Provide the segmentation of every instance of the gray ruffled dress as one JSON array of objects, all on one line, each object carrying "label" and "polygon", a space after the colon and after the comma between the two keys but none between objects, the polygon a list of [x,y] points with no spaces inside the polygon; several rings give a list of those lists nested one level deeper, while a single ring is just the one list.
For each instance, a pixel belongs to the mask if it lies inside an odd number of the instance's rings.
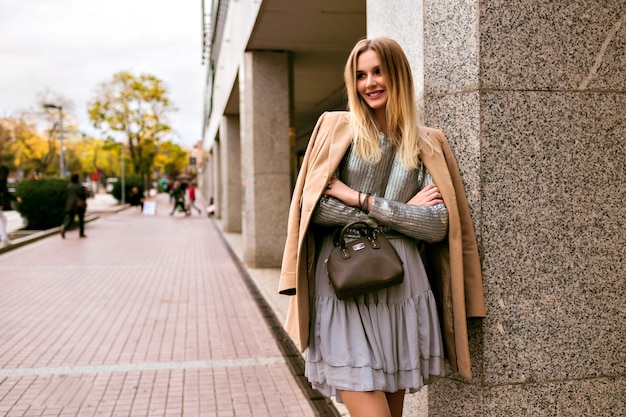
[{"label": "gray ruffled dress", "polygon": [[[448,212],[443,204],[431,207],[403,204],[433,180],[424,166],[409,171],[402,166],[396,154],[394,146],[381,135],[382,160],[374,165],[366,164],[350,147],[336,172],[337,177],[353,189],[376,196],[374,203],[368,214],[329,196],[322,196],[313,215],[313,225],[317,240],[316,285],[311,324],[311,339],[305,353],[306,363],[305,374],[313,387],[326,396],[336,396],[338,401],[343,401],[337,390],[396,392],[400,390],[415,392],[435,377],[444,375],[443,358],[443,347],[435,301],[420,255],[420,247],[423,242],[436,242],[446,237],[448,225]],[[337,228],[356,220],[363,220],[378,227],[387,237],[396,249],[404,264],[405,273],[403,283],[349,300],[339,300],[334,293],[327,271],[326,262],[333,245],[333,233]]]}]

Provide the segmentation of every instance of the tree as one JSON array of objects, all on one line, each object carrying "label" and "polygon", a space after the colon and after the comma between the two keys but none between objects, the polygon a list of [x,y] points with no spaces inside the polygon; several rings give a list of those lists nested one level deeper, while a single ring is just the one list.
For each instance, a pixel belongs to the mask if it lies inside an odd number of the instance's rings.
[{"label": "tree", "polygon": [[160,142],[171,130],[167,122],[168,113],[176,110],[168,97],[168,93],[161,80],[150,74],[135,76],[127,72],[119,72],[113,76],[112,80],[100,84],[96,97],[88,105],[88,113],[94,127],[102,132],[110,140],[121,139],[126,141],[131,163],[136,173],[143,177],[147,184],[151,175],[155,157],[158,151],[158,146]]},{"label": "tree", "polygon": [[111,153],[113,157],[115,157],[114,150],[108,150],[104,149],[103,142],[99,140],[90,137],[85,134],[82,134],[82,139],[74,144],[73,149],[80,164],[81,171],[87,174],[92,174],[96,172],[104,171],[105,167],[108,167],[106,161],[106,154]]},{"label": "tree", "polygon": [[161,174],[164,174],[171,178],[174,178],[184,170],[188,163],[188,157],[187,152],[178,145],[170,141],[168,141],[161,144],[159,148],[159,152],[155,159],[154,165],[156,170]]},{"label": "tree", "polygon": [[13,132],[13,121],[8,119],[4,118],[0,120],[0,165],[7,165],[12,172],[15,168],[15,152],[14,148],[15,140]]},{"label": "tree", "polygon": [[37,131],[35,121],[29,119],[33,119],[32,115],[22,113],[18,118],[6,118],[0,121],[0,148],[1,162],[10,167],[11,172],[12,170],[21,171],[25,176],[34,171],[43,174],[52,174],[57,172],[58,168],[56,161],[57,152],[58,148],[55,139],[50,135],[45,139],[42,134]]},{"label": "tree", "polygon": [[27,175],[31,172],[37,172],[41,174],[52,174],[58,171],[57,156],[58,147],[51,130],[47,138],[42,137],[37,130],[34,122],[30,122],[23,116],[13,120],[13,131],[16,142],[16,165]]}]

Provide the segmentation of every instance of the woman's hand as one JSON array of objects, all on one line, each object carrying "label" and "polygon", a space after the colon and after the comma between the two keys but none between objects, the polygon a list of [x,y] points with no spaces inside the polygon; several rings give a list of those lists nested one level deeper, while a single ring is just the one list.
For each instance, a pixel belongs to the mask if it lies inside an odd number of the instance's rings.
[{"label": "woman's hand", "polygon": [[[328,184],[326,189],[324,190],[323,194],[333,197],[343,202],[348,205],[355,207],[360,207],[361,204],[358,202],[358,198],[359,192],[351,188],[334,176]],[[360,195],[362,200],[365,198],[363,194]]]},{"label": "woman's hand", "polygon": [[438,189],[435,184],[429,184],[421,190],[413,197],[406,203],[419,206],[434,206],[443,203],[442,195],[440,194]]}]

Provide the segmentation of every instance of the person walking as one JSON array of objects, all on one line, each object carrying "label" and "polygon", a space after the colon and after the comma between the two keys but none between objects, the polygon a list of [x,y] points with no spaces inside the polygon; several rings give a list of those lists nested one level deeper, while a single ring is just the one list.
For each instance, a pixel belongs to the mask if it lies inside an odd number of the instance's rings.
[{"label": "person walking", "polygon": [[[299,342],[306,359],[305,374],[314,388],[345,403],[352,417],[398,417],[402,415],[405,393],[417,391],[444,374],[444,348],[451,367],[467,378],[471,376],[466,317],[485,317],[481,270],[473,225],[456,161],[442,132],[419,125],[411,68],[399,43],[389,38],[362,39],[354,46],[345,66],[344,77],[348,98],[348,112],[325,112],[318,120],[310,139],[296,183],[289,212],[287,237],[280,275],[279,292],[291,296],[285,327]],[[331,250],[335,231],[356,220],[365,221],[387,237],[402,259],[404,270],[403,283],[340,301],[331,285],[326,265]],[[445,299],[437,304],[435,293],[440,294],[440,288]],[[351,237],[359,237],[359,230],[349,230]]]},{"label": "person walking", "polygon": [[131,190],[131,193],[129,197],[129,202],[130,206],[138,207],[139,211],[143,212],[144,203],[145,199],[143,195],[139,190],[138,186],[133,186]]},{"label": "person walking", "polygon": [[8,190],[8,180],[9,168],[2,164],[0,167],[0,246],[7,246],[11,244],[11,242],[8,238],[7,219],[4,210],[12,210],[12,201],[22,202],[21,197],[16,197]]},{"label": "person walking", "polygon": [[186,204],[185,197],[185,189],[179,181],[175,181],[171,193],[171,197],[174,201],[174,205],[170,215],[173,216],[177,209],[185,213],[186,217],[190,215],[190,212]]},{"label": "person walking", "polygon": [[72,173],[67,189],[65,209],[65,215],[61,230],[61,237],[65,239],[66,232],[71,228],[75,220],[75,217],[78,216],[79,234],[79,238],[86,238],[87,237],[84,232],[84,218],[87,206],[86,202],[87,198],[87,191],[79,182],[79,173]]},{"label": "person walking", "polygon": [[200,216],[202,214],[202,210],[196,206],[195,201],[196,201],[195,188],[193,182],[190,182],[187,191],[189,203],[189,211],[190,213],[192,208],[196,210]]}]

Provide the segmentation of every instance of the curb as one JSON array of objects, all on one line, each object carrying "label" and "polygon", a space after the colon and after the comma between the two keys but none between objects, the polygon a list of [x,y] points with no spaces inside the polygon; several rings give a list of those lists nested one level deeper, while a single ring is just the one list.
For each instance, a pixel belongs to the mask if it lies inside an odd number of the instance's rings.
[{"label": "curb", "polygon": [[[40,231],[35,231],[27,236],[12,240],[11,245],[0,247],[0,254],[16,249],[30,243],[34,242],[52,235],[60,233],[61,227],[60,226],[49,229]],[[100,214],[111,213],[117,213],[132,207],[127,203],[122,205],[118,205],[111,207],[98,210],[89,211],[85,216],[84,222],[87,223],[98,219]]]},{"label": "curb", "polygon": [[[29,235],[24,237],[13,240],[11,244],[7,246],[0,247],[0,254],[10,251],[53,235],[60,233],[62,227],[60,226],[49,229],[40,231],[36,231]],[[100,216],[97,214],[93,214],[85,216],[84,222],[86,223],[97,220]]]}]

